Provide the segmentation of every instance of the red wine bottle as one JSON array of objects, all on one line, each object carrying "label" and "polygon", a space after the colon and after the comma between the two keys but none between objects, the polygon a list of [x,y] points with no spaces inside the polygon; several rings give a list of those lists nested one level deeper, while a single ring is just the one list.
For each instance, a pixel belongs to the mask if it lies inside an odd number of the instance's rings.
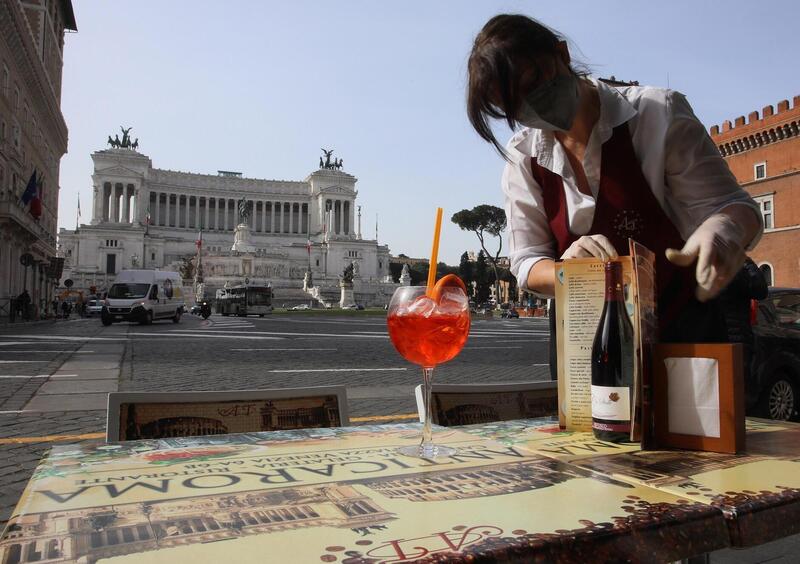
[{"label": "red wine bottle", "polygon": [[592,425],[594,436],[600,440],[617,443],[630,441],[631,421],[631,407],[634,363],[633,330],[626,308],[623,292],[622,265],[617,260],[605,263],[605,302],[593,344],[591,358],[591,379]]}]

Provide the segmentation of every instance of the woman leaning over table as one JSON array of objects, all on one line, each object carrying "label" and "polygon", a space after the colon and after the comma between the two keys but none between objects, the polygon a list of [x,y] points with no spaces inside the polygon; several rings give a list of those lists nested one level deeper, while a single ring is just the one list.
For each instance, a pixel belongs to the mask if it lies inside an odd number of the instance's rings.
[{"label": "woman leaning over table", "polygon": [[[724,312],[718,296],[744,263],[745,251],[757,243],[763,228],[760,212],[754,201],[741,189],[683,95],[672,90],[642,86],[611,87],[572,65],[566,42],[542,24],[522,15],[498,15],[488,21],[476,38],[468,63],[469,78],[467,108],[470,122],[481,137],[494,145],[507,161],[502,180],[509,230],[511,268],[521,289],[548,296],[554,296],[555,259],[583,257],[612,258],[627,251],[627,238],[633,238],[656,253],[658,311],[661,342],[723,342],[727,340]],[[501,119],[517,130],[504,149],[495,137],[489,120]]]}]

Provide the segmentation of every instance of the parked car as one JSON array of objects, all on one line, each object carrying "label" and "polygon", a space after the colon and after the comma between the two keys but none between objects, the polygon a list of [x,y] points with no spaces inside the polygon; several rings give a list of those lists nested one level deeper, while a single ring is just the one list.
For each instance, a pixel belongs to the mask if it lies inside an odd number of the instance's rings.
[{"label": "parked car", "polygon": [[291,310],[296,311],[303,310],[307,310],[311,309],[309,305],[307,304],[300,304],[291,308]]},{"label": "parked car", "polygon": [[93,299],[88,301],[86,308],[86,313],[88,316],[101,315],[103,307],[102,300]]},{"label": "parked car", "polygon": [[769,288],[768,297],[754,304],[751,318],[753,334],[753,357],[746,383],[747,396],[746,400],[748,413],[772,419],[787,420],[797,420],[800,409],[800,288]]}]

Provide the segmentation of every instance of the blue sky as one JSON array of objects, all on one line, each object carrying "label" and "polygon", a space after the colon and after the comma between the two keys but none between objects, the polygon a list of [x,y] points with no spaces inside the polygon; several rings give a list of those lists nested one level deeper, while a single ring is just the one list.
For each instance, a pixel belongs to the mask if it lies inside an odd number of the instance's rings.
[{"label": "blue sky", "polygon": [[[684,91],[700,119],[709,126],[800,94],[796,60],[800,47],[796,25],[800,11],[797,1],[673,1],[669,2],[597,1],[377,1],[168,1],[104,2],[73,0],[79,31],[66,37],[62,107],[69,129],[69,153],[62,159],[59,226],[74,228],[79,193],[84,223],[91,219],[91,152],[104,148],[106,138],[128,125],[155,167],[213,174],[219,169],[241,171],[248,177],[301,180],[317,168],[321,147],[336,149],[334,156],[344,158],[345,171],[357,176],[364,237],[374,237],[376,213],[380,219],[379,239],[397,255],[428,256],[435,206],[445,208],[440,259],[456,264],[463,250],[478,250],[477,238],[448,222],[454,211],[484,203],[503,205],[499,182],[503,161],[471,129],[464,111],[467,56],[475,35],[490,17],[502,12],[528,13],[570,38],[573,54],[588,63],[597,74]],[[510,132],[498,126],[498,138],[505,139]]]}]

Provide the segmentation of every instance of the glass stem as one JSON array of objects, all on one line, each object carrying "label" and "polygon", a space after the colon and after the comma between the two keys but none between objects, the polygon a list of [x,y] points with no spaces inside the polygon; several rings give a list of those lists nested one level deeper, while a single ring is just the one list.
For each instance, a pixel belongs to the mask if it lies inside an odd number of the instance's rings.
[{"label": "glass stem", "polygon": [[423,367],[423,397],[425,416],[423,427],[423,435],[421,445],[424,447],[432,443],[432,434],[431,423],[432,419],[431,414],[432,379],[433,367]]}]

